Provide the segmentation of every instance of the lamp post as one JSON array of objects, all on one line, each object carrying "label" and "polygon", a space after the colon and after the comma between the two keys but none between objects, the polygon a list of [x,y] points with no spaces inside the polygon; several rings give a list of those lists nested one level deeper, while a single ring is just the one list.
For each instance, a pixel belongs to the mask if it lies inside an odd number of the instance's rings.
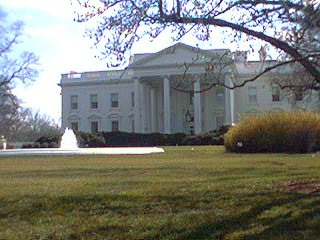
[{"label": "lamp post", "polygon": [[194,135],[194,126],[193,121],[194,123],[194,118],[190,112],[189,109],[188,109],[185,115],[186,122],[189,123],[190,133],[192,135]]},{"label": "lamp post", "polygon": [[1,140],[0,140],[2,144],[3,151],[7,150],[6,149],[6,144],[7,146],[6,140],[3,135],[2,137],[1,135]]}]

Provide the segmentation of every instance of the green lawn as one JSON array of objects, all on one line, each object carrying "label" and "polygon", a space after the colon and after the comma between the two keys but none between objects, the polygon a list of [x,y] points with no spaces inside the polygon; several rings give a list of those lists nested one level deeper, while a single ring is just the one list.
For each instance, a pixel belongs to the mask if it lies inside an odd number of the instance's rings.
[{"label": "green lawn", "polygon": [[140,156],[108,156],[44,157],[0,158],[0,239],[182,239],[320,239],[320,154],[291,155],[285,154],[259,154],[245,155],[225,153],[223,147],[174,147],[165,149],[166,153]]}]

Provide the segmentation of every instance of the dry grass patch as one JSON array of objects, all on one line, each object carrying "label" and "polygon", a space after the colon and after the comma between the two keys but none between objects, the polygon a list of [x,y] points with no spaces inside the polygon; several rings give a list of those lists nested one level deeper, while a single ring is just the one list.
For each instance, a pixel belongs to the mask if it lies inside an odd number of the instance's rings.
[{"label": "dry grass patch", "polygon": [[225,145],[227,150],[233,152],[245,152],[249,153],[270,152],[305,153],[320,150],[320,115],[315,113],[307,112],[282,112],[280,113],[267,113],[246,118],[238,123],[235,127],[231,128],[225,135]]}]

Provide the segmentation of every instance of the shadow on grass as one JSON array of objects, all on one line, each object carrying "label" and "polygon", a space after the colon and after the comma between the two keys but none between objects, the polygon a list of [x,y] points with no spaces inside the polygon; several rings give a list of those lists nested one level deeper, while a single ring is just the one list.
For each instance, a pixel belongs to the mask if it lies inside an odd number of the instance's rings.
[{"label": "shadow on grass", "polygon": [[[203,224],[180,236],[172,239],[225,239],[283,239],[319,239],[320,235],[320,196],[312,196],[304,194],[292,193],[288,193],[276,198],[270,196],[270,201],[251,203],[251,209],[246,212],[229,216],[222,219],[210,220],[207,223]],[[292,207],[305,200],[310,200],[314,199],[311,204],[302,204],[300,207],[301,212],[305,209],[311,209],[305,213],[294,213],[293,211],[280,213],[276,216],[265,218],[259,218],[263,213],[271,210],[275,207]],[[246,197],[257,198],[258,194]]]},{"label": "shadow on grass", "polygon": [[[20,171],[4,174],[2,175],[7,177],[22,178],[30,178],[34,179],[35,178],[41,179],[56,178],[61,179],[68,178],[66,179],[73,178],[78,178],[79,176],[83,177],[112,176],[138,176],[145,173],[149,171],[153,171],[153,169],[137,168],[128,168],[125,167],[121,168],[104,168],[100,169],[82,168],[58,169],[45,170],[41,169],[42,170],[24,171]],[[167,169],[170,170],[170,168]]]},{"label": "shadow on grass", "polygon": [[[286,192],[262,192],[246,194],[231,194],[219,197],[216,193],[203,197],[203,192],[183,195],[174,194],[170,195],[166,194],[154,196],[145,196],[139,195],[135,196],[122,194],[89,195],[67,196],[53,198],[31,195],[19,200],[12,201],[0,199],[0,219],[10,218],[33,222],[41,216],[54,216],[59,211],[66,216],[76,218],[81,217],[83,221],[90,221],[90,217],[100,216],[114,218],[115,222],[123,220],[120,224],[112,223],[103,225],[91,223],[66,236],[69,239],[168,239],[176,240],[195,239],[297,239],[320,239],[320,196]],[[225,215],[214,216],[209,214],[215,208],[214,201],[224,201]],[[134,216],[151,220],[154,225],[149,224],[147,230],[142,226],[136,227],[135,220],[129,221]],[[234,199],[239,198],[239,206],[233,206],[228,209],[227,203],[228,199]],[[197,214],[196,219],[200,222],[190,222],[193,218],[192,214]],[[51,239],[57,239],[53,235]]]},{"label": "shadow on grass", "polygon": [[72,234],[68,236],[68,240],[88,239],[102,239],[99,237],[104,236],[103,240],[104,239],[124,239],[122,236],[125,231],[126,233],[127,229],[125,227],[113,226],[105,226],[92,230],[88,230],[78,233]]},{"label": "shadow on grass", "polygon": [[[187,204],[191,200],[191,196],[171,196],[163,195],[158,197],[158,199],[145,199],[122,196],[113,196],[110,201],[131,202],[130,206],[113,208],[109,208],[106,210],[126,216],[138,215],[143,216],[147,214],[159,219],[168,214],[170,210],[173,215],[172,224],[167,224],[154,226],[146,232],[139,232],[145,229],[133,229],[134,227],[127,222],[124,227],[114,226],[100,226],[94,229],[85,230],[78,235],[90,240],[90,236],[101,237],[108,239],[167,239],[183,240],[188,239],[278,239],[319,239],[320,235],[319,225],[320,223],[320,196],[312,196],[304,194],[294,193],[257,193],[240,195],[250,208],[246,211],[241,211],[246,206],[240,207],[230,214],[227,214],[216,219],[212,216],[205,215],[207,223],[201,224],[193,223],[193,227],[189,227],[185,225],[185,221],[180,222],[174,219],[174,214],[185,213],[184,217],[188,216],[188,211],[193,213],[198,209],[196,204]],[[156,210],[157,204],[153,201],[166,202],[166,209]],[[135,232],[134,237],[128,238],[129,231]],[[95,214],[105,213],[97,208]],[[63,202],[71,200],[64,199]],[[278,211],[274,209],[284,209]]]},{"label": "shadow on grass", "polygon": [[[284,237],[288,239],[297,239],[301,240],[304,239],[308,240],[315,239],[320,239],[320,209],[319,207],[314,210],[300,215],[301,216],[294,217],[293,218],[291,214],[287,214],[288,218],[283,217],[275,219],[272,223],[270,228],[263,231],[259,233],[252,235],[253,239],[270,239],[276,237]],[[318,200],[318,207],[320,203]],[[308,208],[308,206],[305,207]]]}]

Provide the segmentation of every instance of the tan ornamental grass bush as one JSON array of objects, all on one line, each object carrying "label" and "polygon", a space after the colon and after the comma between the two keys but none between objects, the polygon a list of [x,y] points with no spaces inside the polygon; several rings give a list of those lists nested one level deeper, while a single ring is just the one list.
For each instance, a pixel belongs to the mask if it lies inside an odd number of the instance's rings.
[{"label": "tan ornamental grass bush", "polygon": [[307,112],[282,112],[280,113],[267,113],[252,117],[248,117],[241,121],[234,127],[229,130],[225,135],[224,139],[224,143],[227,151],[234,152],[245,152],[249,153],[262,152],[278,152],[299,153],[303,153],[320,150],[320,115],[315,113]]}]

